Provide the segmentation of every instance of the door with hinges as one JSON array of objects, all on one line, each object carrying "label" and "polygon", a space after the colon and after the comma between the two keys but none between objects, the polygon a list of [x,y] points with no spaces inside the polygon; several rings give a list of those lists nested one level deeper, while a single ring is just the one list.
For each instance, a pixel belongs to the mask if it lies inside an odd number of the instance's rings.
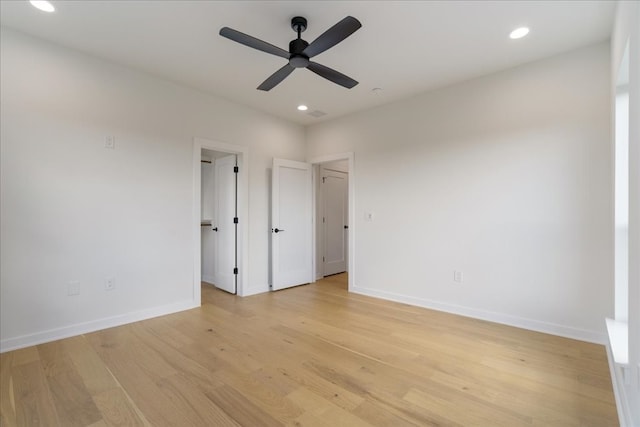
[{"label": "door with hinges", "polygon": [[230,155],[215,160],[215,191],[216,197],[214,221],[212,225],[215,236],[214,271],[214,285],[218,288],[231,293],[236,293],[237,263],[237,155]]}]

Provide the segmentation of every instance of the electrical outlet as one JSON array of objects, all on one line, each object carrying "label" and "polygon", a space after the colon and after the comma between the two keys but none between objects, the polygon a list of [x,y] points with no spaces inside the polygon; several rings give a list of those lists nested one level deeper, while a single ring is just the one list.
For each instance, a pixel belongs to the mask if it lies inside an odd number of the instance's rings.
[{"label": "electrical outlet", "polygon": [[106,292],[107,291],[110,291],[115,289],[115,278],[112,277],[110,278],[105,279],[105,283],[104,283]]},{"label": "electrical outlet", "polygon": [[67,290],[67,294],[68,296],[72,296],[79,295],[80,291],[80,282],[78,281],[70,281],[68,284]]},{"label": "electrical outlet", "polygon": [[462,283],[463,281],[463,272],[459,271],[454,271],[454,281],[458,283]]}]

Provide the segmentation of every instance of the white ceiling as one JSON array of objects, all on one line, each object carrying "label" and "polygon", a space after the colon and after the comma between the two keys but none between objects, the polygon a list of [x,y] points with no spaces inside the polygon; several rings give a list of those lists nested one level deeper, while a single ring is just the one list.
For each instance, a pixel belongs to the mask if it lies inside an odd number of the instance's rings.
[{"label": "white ceiling", "polygon": [[[4,1],[0,2],[0,24],[137,69],[306,125],[404,98],[438,87],[465,80],[608,39],[610,35],[616,2],[612,1],[252,1],[54,1],[56,12],[49,14],[38,11],[25,0]],[[363,27],[337,46],[315,57],[315,61],[335,69],[359,81],[359,85],[349,91],[303,69],[295,70],[286,80],[269,92],[258,91],[255,87],[285,63],[284,59],[245,47],[217,35],[221,27],[227,26],[288,50],[288,42],[296,37],[290,26],[291,17],[299,15],[306,17],[310,25],[302,37],[310,42],[345,16],[352,15],[362,22]],[[525,25],[531,28],[531,34],[522,40],[510,40],[507,35],[513,28]],[[300,102],[328,114],[317,119],[295,109]],[[376,93],[371,90],[377,87],[384,89]]]}]

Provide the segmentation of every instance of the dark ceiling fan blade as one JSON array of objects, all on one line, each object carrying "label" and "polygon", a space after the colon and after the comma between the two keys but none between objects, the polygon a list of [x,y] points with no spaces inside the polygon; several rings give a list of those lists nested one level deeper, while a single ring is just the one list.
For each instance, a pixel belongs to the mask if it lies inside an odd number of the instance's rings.
[{"label": "dark ceiling fan blade", "polygon": [[277,85],[285,79],[295,68],[288,64],[279,69],[262,83],[257,89],[259,90],[268,91]]},{"label": "dark ceiling fan blade", "polygon": [[310,61],[310,62],[307,68],[318,75],[333,82],[346,88],[350,89],[358,84],[358,82],[343,74],[337,71],[323,65]]},{"label": "dark ceiling fan blade", "polygon": [[323,33],[304,49],[303,53],[311,58],[319,54],[336,45],[348,37],[362,26],[360,22],[355,17],[348,16]]},{"label": "dark ceiling fan blade", "polygon": [[266,42],[233,29],[224,26],[219,33],[222,36],[239,43],[249,47],[287,59],[290,57],[290,53],[278,47]]}]

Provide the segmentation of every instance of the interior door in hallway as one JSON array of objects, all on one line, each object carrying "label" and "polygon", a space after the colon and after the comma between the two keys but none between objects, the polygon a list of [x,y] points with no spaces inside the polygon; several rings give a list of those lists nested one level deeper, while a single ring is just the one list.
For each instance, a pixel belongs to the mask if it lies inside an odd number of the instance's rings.
[{"label": "interior door in hallway", "polygon": [[323,207],[323,238],[324,242],[323,267],[323,275],[326,276],[347,271],[348,205],[348,174],[344,172],[321,168],[322,181],[321,183]]},{"label": "interior door in hallway", "polygon": [[237,224],[233,221],[237,216],[237,205],[236,200],[237,196],[236,163],[236,155],[230,155],[215,160],[216,214],[214,220],[214,230],[217,230],[216,235],[214,262],[214,283],[216,287],[231,293],[236,293],[237,246],[236,241],[237,234],[236,230]]},{"label": "interior door in hallway", "polygon": [[273,159],[271,203],[272,207],[271,230],[271,290],[277,290],[312,282],[312,241],[313,226],[312,207],[312,168],[311,164],[281,159]]}]

